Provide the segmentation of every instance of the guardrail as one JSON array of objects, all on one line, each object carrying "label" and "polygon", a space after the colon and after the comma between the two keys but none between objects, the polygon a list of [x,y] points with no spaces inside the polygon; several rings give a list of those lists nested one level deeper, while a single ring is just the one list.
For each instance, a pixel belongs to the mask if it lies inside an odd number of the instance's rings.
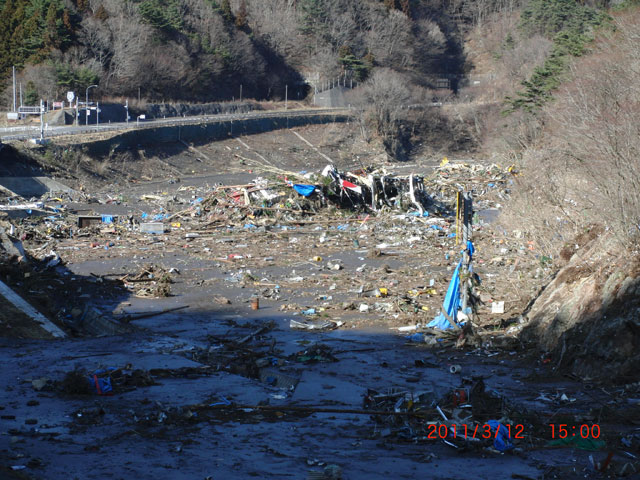
[{"label": "guardrail", "polygon": [[[321,109],[295,110],[282,110],[266,112],[255,112],[232,114],[225,114],[184,117],[176,117],[165,119],[146,120],[139,123],[133,122],[74,127],[76,126],[63,126],[49,127],[45,132],[45,138],[116,131],[123,131],[139,130],[170,126],[194,125],[206,123],[233,121],[241,121],[253,119],[280,117],[296,117],[314,115],[350,115],[352,111],[342,108],[325,108]],[[0,141],[17,141],[31,139],[32,135],[21,134],[19,135],[7,135],[0,137]],[[39,127],[15,127],[27,129],[39,132]]]}]

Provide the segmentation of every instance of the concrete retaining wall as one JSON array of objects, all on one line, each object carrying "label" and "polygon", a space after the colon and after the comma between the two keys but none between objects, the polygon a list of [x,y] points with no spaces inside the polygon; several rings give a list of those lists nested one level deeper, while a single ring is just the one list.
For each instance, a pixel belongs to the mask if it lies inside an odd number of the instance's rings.
[{"label": "concrete retaining wall", "polygon": [[349,116],[344,114],[313,114],[311,115],[297,115],[247,119],[228,121],[213,121],[209,123],[164,126],[152,128],[131,130],[119,134],[109,139],[83,143],[78,145],[87,149],[89,154],[100,155],[105,155],[111,152],[125,150],[140,146],[161,143],[173,143],[181,141],[197,144],[202,144],[238,136],[257,134],[280,129],[312,124],[323,124],[337,122],[345,122],[349,120]]}]

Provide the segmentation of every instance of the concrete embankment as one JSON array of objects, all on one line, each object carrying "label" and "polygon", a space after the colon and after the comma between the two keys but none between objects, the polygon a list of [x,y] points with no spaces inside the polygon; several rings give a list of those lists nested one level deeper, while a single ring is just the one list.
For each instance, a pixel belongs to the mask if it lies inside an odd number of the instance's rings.
[{"label": "concrete embankment", "polygon": [[89,154],[102,155],[117,151],[125,150],[139,146],[161,143],[187,142],[199,144],[226,139],[231,137],[249,135],[312,124],[323,124],[337,122],[347,122],[350,117],[346,112],[331,114],[326,113],[316,114],[280,114],[267,117],[249,118],[233,120],[203,120],[202,123],[178,124],[131,130],[120,133],[108,139],[86,142],[82,142],[82,146],[87,149]]}]

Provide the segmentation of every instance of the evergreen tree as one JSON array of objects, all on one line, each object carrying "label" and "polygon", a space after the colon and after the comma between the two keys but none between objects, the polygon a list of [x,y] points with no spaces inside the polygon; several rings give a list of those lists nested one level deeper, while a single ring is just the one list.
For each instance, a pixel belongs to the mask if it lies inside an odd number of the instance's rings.
[{"label": "evergreen tree", "polygon": [[323,25],[326,19],[326,12],[322,0],[299,0],[298,4],[302,14],[302,25],[301,29],[303,33],[314,35],[321,34],[324,28]]},{"label": "evergreen tree", "polygon": [[139,4],[138,10],[145,22],[157,29],[166,31],[177,30],[179,31],[182,27],[182,17],[179,10],[179,6],[176,0],[145,0]]},{"label": "evergreen tree", "polygon": [[222,0],[220,7],[221,13],[225,19],[229,22],[233,22],[234,18],[233,13],[231,9],[230,2],[229,0]]},{"label": "evergreen tree", "polygon": [[520,29],[526,33],[532,35],[538,33],[553,38],[554,45],[551,53],[542,66],[536,68],[528,81],[521,82],[525,90],[517,92],[516,97],[507,97],[506,102],[508,106],[506,113],[519,109],[530,112],[534,112],[552,99],[552,93],[560,84],[570,59],[583,54],[590,39],[590,33],[593,29],[606,23],[608,17],[603,13],[593,8],[579,4],[573,0],[531,0],[521,15]]},{"label": "evergreen tree", "polygon": [[46,27],[45,28],[44,36],[43,40],[44,48],[50,50],[54,48],[59,48],[60,44],[60,40],[58,36],[58,13],[56,8],[54,2],[51,2],[47,11],[45,22]]},{"label": "evergreen tree", "polygon": [[6,11],[12,3],[15,3],[15,9],[12,13],[8,11],[8,17],[11,19],[9,28],[7,32],[9,36],[9,47],[12,63],[18,67],[22,66],[25,60],[24,51],[22,46],[24,38],[24,26],[26,14],[24,0],[17,0],[14,2],[8,0],[5,6]]},{"label": "evergreen tree", "polygon": [[7,0],[4,5],[2,10],[0,10],[0,75],[5,76],[15,61],[14,54],[11,47],[11,38],[14,32],[15,28],[12,21],[16,6],[14,0]]},{"label": "evergreen tree", "polygon": [[42,32],[44,29],[44,19],[40,9],[36,9],[28,17],[17,29],[21,34],[22,38],[21,53],[20,55],[23,60],[37,63],[44,59],[43,52],[44,46]]},{"label": "evergreen tree", "polygon": [[40,96],[37,90],[33,81],[29,81],[26,85],[24,100],[24,105],[34,106],[39,105]]}]

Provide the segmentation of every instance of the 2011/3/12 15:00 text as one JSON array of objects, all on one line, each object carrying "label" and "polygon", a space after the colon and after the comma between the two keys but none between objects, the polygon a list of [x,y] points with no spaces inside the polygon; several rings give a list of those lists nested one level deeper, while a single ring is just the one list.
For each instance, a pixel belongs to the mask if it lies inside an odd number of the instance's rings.
[{"label": "2011/3/12 15:00 text", "polygon": [[[505,429],[505,432],[509,438],[520,439],[524,439],[524,425],[519,424],[513,425],[506,424],[506,425],[499,424],[497,428],[493,428],[487,424],[482,425],[478,424],[472,427],[465,424],[459,425],[453,424],[449,425],[443,424],[429,424],[427,430],[427,438],[434,439],[451,437],[456,438],[459,436],[465,438],[480,438],[487,439],[497,437],[501,428]],[[551,436],[553,439],[558,438],[562,439],[570,437],[589,438],[596,439],[600,437],[600,426],[597,424],[590,425],[586,424],[579,425],[557,424],[549,424],[551,431]]]},{"label": "2011/3/12 15:00 text", "polygon": [[509,438],[524,439],[524,425],[518,424],[512,426],[508,424],[504,425],[500,424],[494,430],[489,424],[470,426],[466,424],[457,425],[455,424],[448,425],[444,424],[429,424],[427,427],[427,438],[432,439],[443,439],[449,437],[458,438],[456,437],[484,439],[497,438],[501,429],[504,429]]},{"label": "2011/3/12 15:00 text", "polygon": [[570,437],[576,437],[585,439],[589,438],[596,439],[600,437],[600,426],[597,424],[590,425],[586,424],[579,425],[557,424],[549,424],[551,431],[551,436],[553,439],[557,438],[562,439]]}]

